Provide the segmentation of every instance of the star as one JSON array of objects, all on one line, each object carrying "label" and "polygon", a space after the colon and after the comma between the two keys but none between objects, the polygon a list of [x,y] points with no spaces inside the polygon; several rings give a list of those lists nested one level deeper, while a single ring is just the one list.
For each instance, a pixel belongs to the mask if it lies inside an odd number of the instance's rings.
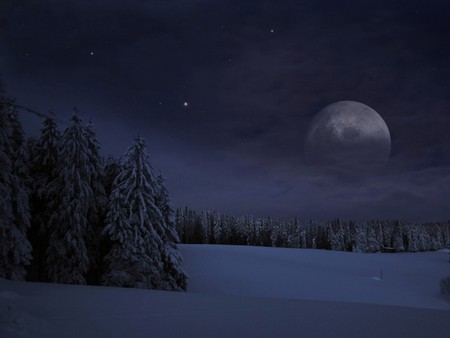
[{"label": "star", "polygon": [[91,50],[90,55],[93,56],[94,54],[93,50],[92,52]]},{"label": "star", "polygon": [[186,100],[183,104],[184,107],[188,107],[189,104]]},{"label": "star", "polygon": [[273,33],[274,33],[274,29],[270,29],[270,32]]}]

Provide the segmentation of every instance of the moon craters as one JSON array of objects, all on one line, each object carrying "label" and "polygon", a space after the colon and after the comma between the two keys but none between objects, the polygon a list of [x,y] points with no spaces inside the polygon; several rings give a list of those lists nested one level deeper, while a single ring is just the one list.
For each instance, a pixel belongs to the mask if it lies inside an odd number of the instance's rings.
[{"label": "moon craters", "polygon": [[390,155],[391,141],[389,130],[384,120],[376,111],[364,104],[353,101],[339,101],[325,107],[317,113],[308,131],[305,146],[305,152],[306,160],[310,165],[350,169],[369,169],[382,166],[388,161]]}]

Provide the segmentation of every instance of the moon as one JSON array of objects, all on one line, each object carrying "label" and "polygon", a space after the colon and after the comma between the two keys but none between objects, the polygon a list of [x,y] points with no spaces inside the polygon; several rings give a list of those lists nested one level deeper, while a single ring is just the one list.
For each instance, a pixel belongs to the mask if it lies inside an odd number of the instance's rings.
[{"label": "moon", "polygon": [[391,139],[389,129],[382,117],[372,108],[364,104],[354,101],[339,101],[326,106],[317,113],[308,130],[305,143],[305,155],[307,163],[314,166],[361,170],[369,170],[382,167],[388,162],[391,150]]}]

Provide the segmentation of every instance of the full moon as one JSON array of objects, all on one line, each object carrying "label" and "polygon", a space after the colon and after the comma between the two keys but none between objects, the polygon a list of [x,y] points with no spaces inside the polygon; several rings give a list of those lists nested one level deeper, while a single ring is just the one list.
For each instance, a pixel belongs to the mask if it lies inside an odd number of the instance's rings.
[{"label": "full moon", "polygon": [[339,101],[326,106],[317,113],[308,131],[305,146],[305,154],[307,162],[311,165],[338,168],[362,170],[377,168],[384,166],[389,159],[391,147],[391,139],[389,130],[384,120],[375,110],[364,104],[353,101]]}]

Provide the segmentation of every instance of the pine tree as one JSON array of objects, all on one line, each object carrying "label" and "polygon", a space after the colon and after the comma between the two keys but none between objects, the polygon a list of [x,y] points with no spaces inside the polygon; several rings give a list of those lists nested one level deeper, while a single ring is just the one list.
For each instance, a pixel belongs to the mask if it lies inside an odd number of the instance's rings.
[{"label": "pine tree", "polygon": [[401,251],[399,252],[405,251],[405,244],[404,237],[406,237],[404,233],[404,229],[408,229],[405,227],[398,221],[394,221],[392,226],[393,228],[392,232],[391,245],[395,250],[396,251]]},{"label": "pine tree", "polygon": [[376,231],[377,229],[372,225],[374,224],[366,224],[366,230],[365,228],[367,235],[366,252],[373,253],[379,251],[381,247],[381,242],[379,242],[379,235],[378,237]]},{"label": "pine tree", "polygon": [[[11,186],[13,181],[12,161],[10,155],[12,151],[11,138],[12,131],[5,105],[0,102],[0,189],[0,260],[0,277],[5,278],[11,278],[16,263],[9,258],[15,254],[11,254],[14,249],[13,243],[10,242],[11,230],[14,221],[12,206]],[[1,95],[0,98],[4,99]]]},{"label": "pine tree", "polygon": [[[104,211],[102,229],[102,233],[106,222],[106,216],[108,205],[110,195],[111,196],[113,185],[115,179],[119,173],[121,167],[120,160],[110,155],[106,160],[104,172],[103,183],[104,188],[105,192],[105,197],[106,203]],[[100,272],[100,277],[97,283],[101,284],[105,268],[104,263],[104,258],[111,249],[111,242],[104,236],[100,233],[99,239],[100,243],[99,248],[99,256],[102,260],[99,262],[99,267],[98,272]]]},{"label": "pine tree", "polygon": [[203,210],[200,214],[199,219],[201,226],[201,243],[208,244],[210,244],[212,240],[212,233],[210,223],[210,215],[208,211]]},{"label": "pine tree", "polygon": [[165,236],[172,242],[176,243],[180,242],[178,234],[176,230],[175,223],[174,208],[168,192],[167,188],[165,184],[165,180],[161,174],[156,177],[156,191],[155,202],[163,217],[164,222],[165,226]]},{"label": "pine tree", "polygon": [[48,117],[43,120],[43,127],[41,130],[41,136],[34,147],[33,162],[35,189],[38,196],[42,198],[46,195],[48,184],[55,178],[61,143],[61,136],[57,126],[56,121],[52,118]]},{"label": "pine tree", "polygon": [[[173,272],[168,270],[168,266],[175,267],[179,262],[175,250],[168,238],[176,236],[175,230],[165,224],[165,218],[157,204],[163,201],[163,189],[157,186],[155,178],[153,174],[144,140],[137,136],[134,143],[125,154],[121,169],[113,184],[113,188],[109,201],[106,221],[107,225],[103,232],[112,242],[111,249],[104,259],[107,266],[103,279],[105,285],[145,288],[178,289],[183,289],[186,285],[178,285],[174,277]],[[169,276],[175,280],[168,279]],[[168,213],[166,217],[171,217]]]},{"label": "pine tree", "polygon": [[345,238],[345,231],[341,221],[338,219],[336,219],[331,222],[330,227],[331,232],[330,236],[331,250],[340,251],[345,251],[346,247]]},{"label": "pine tree", "polygon": [[106,203],[108,203],[108,196],[110,196],[112,189],[113,183],[119,172],[120,168],[120,161],[114,157],[110,155],[106,160],[106,162],[104,172],[104,179],[103,183],[105,192],[106,199]]},{"label": "pine tree", "polygon": [[[18,113],[14,108],[10,107],[9,117],[12,125],[12,148],[13,152],[11,155],[12,161],[13,176],[15,180],[12,186],[12,196],[13,206],[14,224],[21,234],[21,238],[20,243],[17,243],[18,248],[16,249],[22,251],[22,257],[27,257],[27,263],[24,265],[29,265],[31,261],[31,245],[27,237],[27,232],[30,226],[29,193],[30,193],[28,185],[30,181],[29,172],[29,161],[27,149],[27,145],[21,123],[18,118]],[[24,278],[25,274],[21,274],[20,279]]]},{"label": "pine tree", "polygon": [[238,228],[239,226],[239,232],[245,240],[245,244],[248,245],[255,245],[256,243],[256,223],[255,219],[251,216],[244,216],[240,218]]},{"label": "pine tree", "polygon": [[184,228],[185,228],[186,219],[184,211],[185,210],[181,208],[177,208],[175,212],[175,224],[177,233],[179,236],[181,244],[182,243],[186,243]]},{"label": "pine tree", "polygon": [[92,123],[91,121],[85,129],[85,135],[87,142],[87,150],[89,162],[88,163],[89,184],[94,194],[94,202],[90,207],[90,222],[94,224],[99,223],[102,214],[106,208],[107,201],[104,184],[105,180],[105,165],[104,160],[100,152],[100,146]]},{"label": "pine tree", "polygon": [[33,259],[31,267],[30,276],[31,280],[45,281],[45,251],[48,246],[48,230],[49,226],[48,221],[52,213],[52,209],[49,204],[48,187],[50,182],[55,179],[58,162],[60,148],[61,136],[54,118],[46,117],[43,122],[43,126],[39,140],[35,141],[33,146],[29,145],[29,152],[31,155],[31,173],[32,179],[30,184],[32,192],[30,200],[31,224],[29,233],[29,237],[33,248]]},{"label": "pine tree", "polygon": [[184,209],[177,209],[175,220],[177,232],[180,238],[182,243],[195,243],[197,244],[204,243],[203,236],[203,231],[200,219],[196,212],[185,207]]},{"label": "pine tree", "polygon": [[158,175],[156,179],[156,205],[161,212],[163,218],[161,224],[164,226],[159,230],[162,231],[159,235],[163,238],[164,244],[162,256],[164,265],[164,274],[162,278],[162,288],[168,290],[178,290],[176,291],[186,290],[187,286],[187,275],[181,268],[182,257],[178,250],[176,245],[179,241],[179,237],[176,230],[173,205],[171,201],[162,175]]},{"label": "pine tree", "polygon": [[87,142],[88,168],[88,177],[89,185],[92,190],[92,200],[89,205],[88,212],[87,246],[90,262],[90,269],[88,275],[88,282],[95,284],[98,282],[101,274],[101,267],[102,259],[100,249],[100,240],[101,234],[104,224],[107,201],[104,185],[105,177],[105,164],[100,152],[100,147],[92,122],[91,121],[85,129],[85,135]]},{"label": "pine tree", "polygon": [[303,225],[301,225],[297,218],[295,218],[289,223],[291,223],[292,231],[291,235],[288,238],[288,246],[292,248],[306,248],[305,230],[304,229]]},{"label": "pine tree", "polygon": [[22,280],[25,278],[26,268],[30,263],[31,259],[31,246],[27,238],[27,231],[29,227],[29,219],[28,190],[26,186],[28,169],[27,162],[26,146],[22,128],[17,116],[17,112],[13,107],[13,102],[5,97],[0,83],[0,198],[0,277],[16,280]]},{"label": "pine tree", "polygon": [[221,243],[222,233],[223,232],[222,227],[222,218],[218,211],[214,211],[211,216],[211,225],[212,231],[213,243]]},{"label": "pine tree", "polygon": [[86,241],[89,224],[88,215],[89,209],[93,199],[93,192],[90,186],[92,176],[90,162],[87,137],[81,118],[75,113],[71,120],[71,125],[64,132],[61,149],[59,156],[55,179],[50,183],[48,188],[50,201],[49,205],[52,210],[49,221],[49,245],[46,251],[47,278],[53,282],[77,284],[86,284],[85,276],[89,268],[89,259],[86,245]]},{"label": "pine tree", "polygon": [[266,221],[269,225],[269,226],[272,230],[271,235],[271,246],[274,247],[282,247],[285,240],[284,235],[284,228],[281,223],[277,220],[273,222],[269,217]]}]

